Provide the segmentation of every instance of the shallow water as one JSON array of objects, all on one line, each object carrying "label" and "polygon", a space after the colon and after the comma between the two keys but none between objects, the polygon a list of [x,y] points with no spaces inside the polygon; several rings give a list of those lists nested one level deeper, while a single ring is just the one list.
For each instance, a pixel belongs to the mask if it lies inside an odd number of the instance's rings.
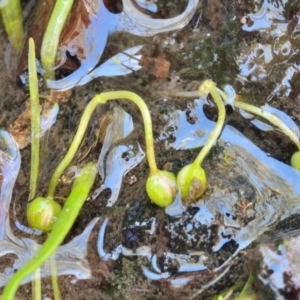
[{"label": "shallow water", "polygon": [[[138,154],[140,163],[133,169],[124,171],[115,181],[123,183],[117,192],[105,189],[96,200],[87,202],[79,218],[58,255],[62,259],[61,274],[68,268],[90,280],[79,280],[70,275],[62,276],[60,282],[63,299],[160,299],[163,294],[166,299],[183,299],[195,296],[199,299],[207,299],[230,286],[238,279],[246,279],[248,275],[245,256],[239,254],[235,259],[229,259],[258,238],[261,233],[290,215],[298,212],[299,185],[299,174],[286,165],[296,148],[291,142],[276,131],[262,132],[234,111],[229,110],[228,123],[244,134],[248,140],[233,129],[225,129],[219,146],[214,149],[203,165],[208,169],[210,186],[202,201],[192,207],[184,208],[181,218],[166,215],[164,211],[152,205],[145,194],[144,188],[148,168],[141,151],[145,149],[142,123],[137,109],[127,102],[120,101],[99,108],[96,112],[79,154],[71,166],[76,167],[81,161],[98,160],[105,139],[99,141],[97,135],[98,127],[107,112],[111,114],[114,106],[121,107],[133,117],[134,130],[128,139],[109,149],[119,153]],[[142,41],[147,44],[143,51],[150,57],[164,56],[172,65],[168,78],[157,79],[143,70],[125,77],[95,79],[84,88],[76,88],[68,103],[61,105],[56,124],[43,140],[42,165],[39,188],[39,193],[45,193],[51,173],[70,143],[83,109],[92,96],[103,90],[128,89],[137,92],[147,101],[153,116],[158,165],[175,172],[195,158],[198,150],[179,150],[183,144],[190,149],[202,144],[195,137],[205,137],[213,124],[205,118],[205,131],[202,127],[203,114],[202,103],[161,96],[160,91],[195,90],[200,80],[211,77],[220,86],[224,83],[231,83],[237,92],[256,105],[270,104],[286,112],[300,126],[300,100],[297,82],[299,78],[297,24],[290,35],[288,31],[295,7],[291,6],[282,11],[286,1],[270,4],[267,13],[259,9],[264,1],[252,2],[235,1],[231,2],[212,1],[200,5],[190,24],[178,33],[168,33]],[[3,127],[7,126],[23,111],[26,95],[10,81],[3,66],[0,78],[1,90],[0,117]],[[26,225],[24,213],[27,197],[29,166],[29,147],[21,151],[22,165],[13,193],[17,216],[21,224]],[[31,255],[32,241],[30,236],[16,228],[12,218],[12,233],[18,241],[25,239],[29,244],[16,242],[18,251],[11,244],[4,249],[12,249],[25,259]],[[7,266],[8,274],[23,261],[15,262],[16,256],[5,255],[1,264]],[[96,188],[103,184],[103,174],[112,166],[110,154],[104,151],[102,156],[108,166],[100,174]],[[108,42],[108,48],[125,42],[127,36],[113,35]],[[66,181],[60,184],[59,194],[63,199],[68,193],[71,185]],[[25,299],[31,299],[30,285],[25,285],[18,294]],[[262,19],[267,20],[268,24],[257,31],[248,30]],[[216,117],[215,109],[204,106],[205,114],[213,121]],[[248,13],[254,25],[246,27],[239,20]],[[45,281],[43,292],[44,296],[52,297],[50,282]],[[112,196],[115,203],[113,207],[105,207]],[[292,222],[286,221],[285,229],[295,227]],[[169,149],[161,136],[168,137]],[[233,263],[235,272],[226,268]],[[4,53],[5,43],[1,43],[1,53]],[[73,240],[82,233],[83,240]],[[283,53],[276,53],[279,44]],[[106,232],[104,240],[98,234]],[[170,118],[177,114],[177,119]]]}]

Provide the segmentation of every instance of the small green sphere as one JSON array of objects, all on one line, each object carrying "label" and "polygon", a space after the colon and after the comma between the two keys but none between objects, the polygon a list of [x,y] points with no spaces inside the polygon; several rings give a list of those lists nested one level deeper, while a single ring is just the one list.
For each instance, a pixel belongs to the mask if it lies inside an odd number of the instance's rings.
[{"label": "small green sphere", "polygon": [[188,165],[181,169],[177,176],[177,186],[181,193],[182,200],[187,202],[192,203],[199,199],[205,191],[207,187],[207,182],[205,170],[201,166],[192,163]]},{"label": "small green sphere", "polygon": [[173,173],[167,171],[163,171],[159,170],[158,173],[149,176],[146,185],[146,190],[149,197],[155,204],[161,207],[166,207],[173,203],[175,199],[177,191],[176,178]]},{"label": "small green sphere", "polygon": [[30,227],[37,229],[45,233],[51,231],[53,226],[57,219],[62,209],[60,204],[50,198],[38,197],[28,204],[27,209],[27,220]]},{"label": "small green sphere", "polygon": [[291,158],[291,166],[298,170],[300,170],[300,151],[298,151],[294,153]]}]

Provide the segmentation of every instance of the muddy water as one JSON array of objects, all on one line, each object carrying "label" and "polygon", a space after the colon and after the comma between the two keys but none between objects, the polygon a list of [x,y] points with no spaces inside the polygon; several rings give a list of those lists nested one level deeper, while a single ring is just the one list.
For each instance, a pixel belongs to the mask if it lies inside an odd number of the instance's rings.
[{"label": "muddy water", "polygon": [[[283,13],[272,7],[273,16],[264,18],[266,28],[251,30],[252,22],[245,24],[243,30],[240,18],[249,13],[259,10],[263,1],[216,1],[202,2],[189,26],[177,33],[163,34],[150,39],[136,38],[136,44],[145,43],[144,54],[151,58],[163,57],[170,62],[170,74],[165,78],[158,78],[148,70],[142,70],[124,77],[94,79],[89,85],[74,89],[68,102],[61,105],[56,124],[43,139],[39,193],[45,193],[52,172],[70,144],[79,119],[86,104],[94,95],[102,91],[117,89],[128,89],[141,95],[149,106],[153,120],[155,137],[160,137],[168,122],[166,117],[177,110],[182,110],[191,125],[198,121],[191,116],[194,108],[191,100],[173,99],[164,99],[159,92],[169,90],[195,90],[202,79],[211,78],[219,84],[231,83],[238,93],[256,105],[264,105],[269,98],[271,105],[284,111],[300,126],[300,97],[297,83],[298,79],[299,43],[296,36],[297,28],[288,29],[297,5],[290,0]],[[224,247],[210,255],[219,240],[221,217],[217,217],[212,227],[199,223],[201,227],[188,231],[189,221],[197,219],[199,208],[189,207],[179,222],[166,215],[163,211],[150,203],[144,189],[149,169],[144,158],[136,167],[128,171],[124,165],[124,178],[116,177],[115,181],[121,183],[117,203],[112,207],[104,207],[116,191],[106,189],[93,201],[87,202],[65,243],[70,243],[74,237],[78,236],[94,218],[99,218],[90,235],[85,236],[86,249],[74,246],[74,252],[87,250],[86,261],[91,272],[89,280],[78,280],[72,275],[61,276],[59,282],[63,299],[187,299],[194,296],[198,299],[209,299],[238,281],[245,282],[249,273],[246,255],[241,254],[233,260],[231,268],[213,272],[239,248],[235,239],[226,241],[223,234]],[[234,205],[234,211],[242,225],[246,227],[255,217],[259,200],[258,191],[238,172],[240,165],[230,174],[230,179],[222,180],[227,172],[216,163],[216,158],[223,160],[228,154],[221,144],[204,162],[210,177],[210,187],[203,201],[208,202],[215,197],[242,197],[247,203],[256,202],[243,211],[238,204]],[[121,153],[127,156],[127,163],[135,154],[142,158],[141,151],[145,149],[142,120],[136,107],[127,102],[115,101],[97,109],[81,148],[72,165],[76,167],[89,160],[97,161],[105,139],[99,132],[99,126],[105,124],[105,118],[113,119],[113,106],[121,106],[133,119],[134,131],[120,143],[128,147]],[[277,160],[287,164],[296,147],[279,132],[262,132],[241,117],[239,113],[228,108],[228,124],[236,128],[261,149]],[[7,41],[1,26],[0,122],[4,129],[25,109],[27,94],[21,89],[17,88],[4,67],[4,54]],[[11,216],[13,234],[19,238],[31,237],[16,227],[14,218],[26,226],[24,213],[27,199],[29,166],[29,146],[21,151],[22,163],[12,199],[16,207],[16,217]],[[158,166],[177,173],[182,166],[192,161],[199,150],[182,150],[166,149],[165,140],[157,139],[156,145]],[[127,42],[127,35],[118,34],[111,37],[104,55],[108,57],[111,49]],[[59,186],[58,194],[62,203],[70,190],[70,185],[66,179]],[[99,232],[104,229],[105,218],[108,218],[102,256],[99,256]],[[28,283],[18,291],[19,299],[31,299],[31,287]],[[43,282],[43,297],[52,297],[51,282],[46,278]],[[1,266],[12,267],[15,255],[7,255],[1,258]],[[163,279],[151,281],[145,277],[142,266]],[[196,271],[190,273],[177,271],[186,263],[195,265]],[[215,108],[205,107],[206,116],[213,121],[217,118]],[[110,256],[119,244],[123,246],[122,254],[116,261]],[[225,274],[218,282],[200,294],[200,290],[220,275]],[[284,229],[294,229],[297,225],[294,217],[292,221],[285,220]],[[178,288],[174,282],[188,278],[189,283]],[[118,151],[116,141],[110,145],[109,150]],[[99,176],[95,187],[100,187],[104,180]],[[177,254],[176,258],[166,257],[166,253]],[[181,256],[192,253],[189,259]],[[80,259],[77,253],[72,262]],[[281,29],[280,24],[287,24],[286,28]],[[273,56],[267,56],[271,48]],[[281,231],[279,224],[275,231]],[[173,136],[168,136],[170,144]],[[272,239],[272,233],[266,239]],[[242,65],[246,71],[242,73]],[[155,230],[151,235],[153,225]],[[272,19],[273,23],[266,23]]]}]

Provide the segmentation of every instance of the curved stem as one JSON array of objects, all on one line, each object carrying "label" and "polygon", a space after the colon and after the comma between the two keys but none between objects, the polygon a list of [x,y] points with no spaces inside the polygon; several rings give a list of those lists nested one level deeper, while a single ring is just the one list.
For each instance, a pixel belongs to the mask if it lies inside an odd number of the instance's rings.
[{"label": "curved stem", "polygon": [[233,106],[240,108],[244,110],[262,117],[263,118],[267,120],[272,124],[277,127],[295,143],[299,150],[300,150],[300,142],[298,138],[291,129],[287,126],[276,116],[259,108],[252,105],[235,100],[234,100],[233,104],[235,105]]},{"label": "curved stem", "polygon": [[207,80],[203,82],[203,83],[199,88],[199,92],[202,93],[210,93],[213,99],[217,106],[218,110],[218,119],[214,128],[210,134],[208,139],[204,146],[196,158],[194,162],[196,164],[201,165],[204,159],[211,149],[218,138],[223,128],[224,123],[226,115],[226,113],[224,103],[215,85],[215,83],[210,80]]},{"label": "curved stem", "polygon": [[28,200],[32,200],[36,194],[38,178],[39,170],[39,160],[40,138],[40,114],[39,95],[39,91],[36,66],[35,46],[34,41],[31,37],[29,40],[28,67],[29,75],[30,101],[31,109],[30,113],[31,123],[31,162],[30,177],[29,196]]},{"label": "curved stem", "polygon": [[74,157],[81,143],[92,115],[92,114],[98,105],[103,104],[110,100],[122,99],[126,99],[131,101],[135,103],[139,108],[143,117],[144,125],[146,147],[147,157],[151,174],[158,172],[155,159],[154,146],[154,142],[152,130],[152,123],[150,114],[147,106],[141,97],[134,93],[127,91],[113,91],[99,94],[94,97],[87,106],[81,118],[80,123],[71,145],[67,153],[54,172],[51,178],[48,190],[48,197],[53,198],[58,181],[60,177],[66,168]]},{"label": "curved stem", "polygon": [[56,55],[57,50],[60,36],[64,25],[70,11],[72,7],[74,0],[57,0],[48,24],[46,30],[43,40],[41,50],[41,60],[42,66],[45,71],[45,83],[47,79],[54,79],[54,67]]},{"label": "curved stem", "polygon": [[[295,143],[299,150],[300,152],[300,143],[299,139],[291,129],[282,122],[282,120],[275,115],[271,113],[264,111],[263,109],[247,103],[241,102],[237,100],[234,100],[233,103],[234,106],[241,109],[259,116],[265,119],[275,126],[277,127]],[[218,89],[218,90],[222,96],[222,97],[225,101],[228,97],[222,90]]]},{"label": "curved stem", "polygon": [[44,264],[47,259],[52,255],[63,241],[73,225],[87,197],[96,177],[97,171],[95,164],[89,163],[81,170],[75,180],[70,194],[55,224],[46,241],[30,260],[26,263],[15,273],[13,275],[7,284],[3,291],[2,300],[13,300],[16,292],[22,280]]}]

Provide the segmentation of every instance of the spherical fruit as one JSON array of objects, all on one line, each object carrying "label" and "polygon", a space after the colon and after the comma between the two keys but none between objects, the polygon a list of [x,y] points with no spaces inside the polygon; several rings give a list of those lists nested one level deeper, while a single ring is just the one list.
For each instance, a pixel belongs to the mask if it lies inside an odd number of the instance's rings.
[{"label": "spherical fruit", "polygon": [[161,207],[166,207],[173,203],[175,199],[177,191],[176,180],[176,176],[172,173],[167,171],[163,171],[159,170],[157,173],[150,175],[147,181],[146,186],[146,190],[149,197],[155,204]]},{"label": "spherical fruit", "polygon": [[58,217],[62,209],[60,204],[59,204],[51,198],[37,197],[27,205],[27,218],[29,226],[36,229],[40,230],[43,232],[49,232],[52,228]]},{"label": "spherical fruit", "polygon": [[205,191],[207,186],[207,182],[205,170],[200,166],[196,164],[190,164],[181,169],[177,176],[177,184],[178,188],[181,193],[182,200],[191,203],[195,202]]},{"label": "spherical fruit", "polygon": [[291,161],[291,166],[298,170],[300,170],[300,151],[295,152],[292,156]]}]

